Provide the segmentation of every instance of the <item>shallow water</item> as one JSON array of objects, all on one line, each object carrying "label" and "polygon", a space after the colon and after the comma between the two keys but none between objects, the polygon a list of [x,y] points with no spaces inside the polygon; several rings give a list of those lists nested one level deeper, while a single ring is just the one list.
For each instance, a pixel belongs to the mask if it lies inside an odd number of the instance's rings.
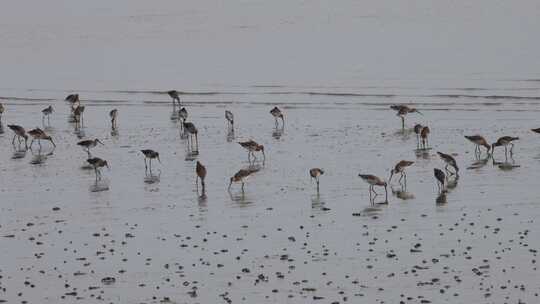
[{"label": "shallow water", "polygon": [[[539,294],[537,262],[539,216],[537,183],[540,154],[540,136],[528,130],[539,127],[537,116],[540,109],[539,43],[530,32],[539,27],[537,2],[501,3],[482,1],[464,6],[417,1],[400,4],[393,2],[344,2],[332,9],[319,2],[276,3],[272,2],[207,3],[166,1],[157,6],[144,1],[69,3],[54,0],[27,10],[28,3],[17,1],[1,12],[0,101],[5,105],[0,144],[0,302],[56,303],[60,302],[167,303],[346,303],[538,303]],[[371,205],[367,185],[358,178],[360,172],[388,178],[390,169],[401,159],[416,161],[408,170],[407,189],[401,189],[396,177],[388,189],[389,205]],[[42,125],[41,110],[50,104],[56,109],[46,129],[57,145],[56,150],[48,143],[28,151],[11,145],[12,133],[5,125],[15,123],[29,129]],[[174,88],[183,92],[181,98],[199,131],[199,155],[190,152],[172,113],[171,101],[163,91]],[[266,160],[247,182],[244,194],[236,183],[228,193],[229,178],[240,169],[249,167],[247,152],[235,142],[251,138],[265,146]],[[430,150],[417,152],[415,133],[400,130],[400,121],[388,105],[408,101],[425,115],[408,115],[407,128],[417,122],[431,126]],[[462,136],[478,133],[493,141],[504,135],[520,136],[511,159],[499,147],[494,159],[474,159],[474,146]],[[444,165],[435,152],[454,153],[460,167],[460,179],[451,181],[448,194],[439,196],[432,169]],[[103,178],[96,184],[94,170],[86,165],[87,154],[75,144],[82,138],[97,138],[106,144],[92,149],[92,155],[106,159],[111,167],[102,169]],[[76,90],[86,108],[83,127],[77,130],[69,119],[69,106],[62,98]],[[208,170],[204,197],[195,183],[195,161],[200,160]],[[152,173],[145,172],[141,148],[159,151],[161,163],[152,162]],[[276,129],[269,111],[276,104],[285,112],[285,129]],[[318,195],[307,171],[314,166],[325,169]],[[235,133],[228,132],[224,114],[226,108],[235,114]],[[119,109],[118,130],[111,131],[108,111]],[[384,201],[384,189],[377,189],[376,202]]]}]

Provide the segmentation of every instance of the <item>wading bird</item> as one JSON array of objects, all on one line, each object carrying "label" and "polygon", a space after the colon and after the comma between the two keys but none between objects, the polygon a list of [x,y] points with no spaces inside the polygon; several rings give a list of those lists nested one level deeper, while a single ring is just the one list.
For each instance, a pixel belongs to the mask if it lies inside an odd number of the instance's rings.
[{"label": "wading bird", "polygon": [[231,128],[234,128],[234,117],[233,113],[227,110],[225,110],[225,117],[228,122],[228,126]]},{"label": "wading bird", "polygon": [[[451,155],[440,152],[436,152],[445,163],[445,171],[450,174],[459,176],[459,168],[458,168],[456,160]],[[449,172],[448,166],[449,166],[453,167],[454,171],[454,173],[453,174],[450,170]]]},{"label": "wading bird", "polygon": [[406,186],[407,180],[405,170],[408,167],[415,163],[411,161],[402,160],[396,164],[394,168],[394,169],[391,170],[390,179],[389,177],[388,183],[390,183],[394,174],[398,174],[399,172],[400,176],[399,183],[401,183],[401,180],[404,179],[404,182]]},{"label": "wading bird", "polygon": [[15,138],[17,138],[20,146],[21,143],[21,138],[23,138],[25,142],[25,147],[28,148],[27,143],[28,136],[24,128],[18,125],[8,125],[9,128],[14,132],[14,136],[12,141],[12,145],[15,145]]},{"label": "wading bird", "polygon": [[248,161],[251,162],[251,155],[253,155],[254,161],[256,158],[254,152],[258,152],[260,151],[263,155],[263,161],[265,161],[265,157],[264,146],[259,144],[252,140],[247,141],[243,142],[238,142],[241,146],[247,150],[248,150]]},{"label": "wading bird", "polygon": [[378,193],[374,191],[374,186],[379,186],[384,187],[385,191],[385,202],[388,202],[388,199],[387,184],[385,181],[378,177],[373,175],[369,175],[359,174],[359,177],[371,186],[369,186],[370,201],[372,196],[372,191],[377,197]]},{"label": "wading bird", "polygon": [[179,92],[175,90],[171,90],[166,93],[172,98],[173,104],[173,109],[176,105],[176,101],[178,104],[179,107],[180,105],[180,103]]},{"label": "wading bird", "polygon": [[411,108],[406,105],[393,105],[389,107],[397,112],[397,114],[396,115],[401,118],[402,122],[402,129],[405,129],[405,116],[410,113],[417,113],[421,115],[424,115],[416,109],[415,108]]},{"label": "wading bird", "polygon": [[270,112],[273,117],[275,118],[275,123],[277,129],[278,125],[278,118],[281,118],[282,122],[282,127],[284,127],[284,116],[282,112],[278,107],[274,107]]},{"label": "wading bird", "polygon": [[427,126],[426,126],[422,128],[420,135],[422,142],[422,147],[420,148],[427,149],[429,145],[428,139],[430,132],[430,128]]},{"label": "wading bird", "polygon": [[240,182],[242,185],[241,190],[242,188],[242,192],[244,192],[244,185],[250,175],[258,171],[258,169],[240,169],[234,176],[230,178],[230,183],[228,189],[230,191],[233,182]]},{"label": "wading bird", "polygon": [[87,162],[94,168],[96,177],[96,179],[95,181],[97,185],[98,180],[101,180],[101,168],[105,167],[109,168],[107,161],[100,158],[94,157],[95,158],[91,158],[87,159]]},{"label": "wading bird", "polygon": [[445,173],[441,170],[437,168],[434,168],[434,175],[437,181],[437,184],[439,192],[441,193],[445,191],[445,186],[446,178]]},{"label": "wading bird", "polygon": [[56,146],[51,137],[52,136],[48,136],[44,131],[39,128],[35,128],[35,129],[28,131],[28,134],[33,137],[33,138],[30,144],[30,148],[31,148],[34,141],[35,140],[37,140],[40,147],[41,149],[41,140],[46,140],[50,141],[53,146],[56,147]]},{"label": "wading bird", "polygon": [[117,127],[117,124],[118,110],[116,109],[114,109],[110,111],[109,114],[111,121],[111,127],[114,131]]},{"label": "wading bird", "polygon": [[[189,133],[188,146],[189,147],[191,147],[191,150],[194,151],[198,152],[198,130],[193,123],[189,122],[183,122],[183,125],[185,132]],[[193,137],[195,137],[196,147],[194,150],[193,146]]]},{"label": "wading bird", "polygon": [[489,155],[491,147],[485,139],[485,138],[479,135],[473,135],[471,136],[465,136],[465,138],[475,144],[475,153],[477,154],[481,154],[481,151],[480,146],[484,146],[485,147],[487,151],[486,151]]},{"label": "wading bird", "polygon": [[314,179],[316,182],[317,188],[317,192],[319,192],[319,180],[320,176],[324,174],[324,170],[323,170],[319,168],[313,168],[309,170],[309,173],[312,180]]},{"label": "wading bird", "polygon": [[415,135],[416,133],[417,144],[417,148],[420,148],[420,135],[423,128],[424,127],[420,124],[415,124],[414,129]]},{"label": "wading bird", "polygon": [[78,142],[77,145],[81,146],[87,153],[88,154],[88,158],[89,160],[92,156],[91,155],[90,149],[95,147],[99,144],[104,145],[100,140],[96,138],[97,139],[91,140],[83,140]]},{"label": "wading bird", "polygon": [[[149,149],[143,149],[145,150],[141,150],[141,151],[145,157],[144,156],[145,167],[145,171],[148,171],[148,166],[149,168],[150,173],[152,172],[152,168],[151,163],[152,165],[152,159],[157,159],[159,163],[160,163],[159,153],[153,150]],[[147,164],[146,158],[147,160],[148,158],[149,166]]]},{"label": "wading bird", "polygon": [[511,156],[513,153],[513,149],[514,145],[513,141],[518,140],[519,140],[519,137],[504,136],[500,138],[496,141],[496,142],[492,144],[492,153],[494,153],[494,148],[500,146],[504,146],[505,150],[505,155],[507,155],[508,151],[507,146],[509,145],[511,146],[510,151]]},{"label": "wading bird", "polygon": [[50,116],[54,111],[52,106],[50,104],[48,107],[42,110],[42,122],[44,123],[45,118],[47,118],[49,125],[50,123]]},{"label": "wading bird", "polygon": [[204,195],[205,191],[205,180],[207,173],[206,167],[201,163],[198,161],[197,160],[196,167],[196,185],[198,189],[198,180],[200,179],[202,188],[202,192]]},{"label": "wading bird", "polygon": [[76,123],[84,123],[83,116],[85,108],[85,106],[78,105],[73,108],[73,114]]}]

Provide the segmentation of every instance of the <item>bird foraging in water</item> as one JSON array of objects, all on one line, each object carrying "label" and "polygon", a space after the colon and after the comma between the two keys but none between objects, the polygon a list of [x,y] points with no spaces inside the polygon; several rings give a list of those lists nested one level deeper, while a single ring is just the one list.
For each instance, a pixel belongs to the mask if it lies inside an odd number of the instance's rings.
[{"label": "bird foraging in water", "polygon": [[[189,122],[183,122],[183,125],[185,132],[189,133],[188,147],[191,147],[191,150],[194,152],[198,152],[198,130],[193,123]],[[196,147],[194,150],[193,146],[193,137],[195,137]]]},{"label": "bird foraging in water", "polygon": [[486,151],[489,155],[491,147],[485,139],[485,138],[479,135],[473,135],[471,136],[465,136],[465,138],[475,144],[475,153],[477,154],[481,154],[480,146],[483,146],[488,150]]},{"label": "bird foraging in water", "polygon": [[46,117],[50,125],[50,116],[54,111],[52,106],[50,104],[48,107],[42,110],[42,121],[43,123]]},{"label": "bird foraging in water", "polygon": [[323,170],[319,168],[313,168],[309,170],[309,173],[312,180],[314,179],[316,182],[317,188],[317,192],[319,192],[319,180],[320,176],[324,174],[324,170]]},{"label": "bird foraging in water", "polygon": [[405,116],[410,113],[417,113],[421,115],[424,115],[416,109],[414,108],[410,108],[409,106],[405,105],[393,105],[389,107],[397,112],[397,114],[396,115],[401,118],[402,122],[402,129],[405,129]]},{"label": "bird foraging in water", "polygon": [[228,125],[232,128],[234,128],[234,117],[233,113],[228,110],[225,110],[225,117],[228,122]]},{"label": "bird foraging in water", "polygon": [[445,173],[441,170],[437,168],[434,168],[434,175],[437,181],[438,189],[441,193],[445,191],[445,186],[446,178]]},{"label": "bird foraging in water", "polygon": [[175,90],[171,90],[166,93],[172,98],[173,104],[173,109],[176,105],[176,101],[178,104],[179,107],[180,105],[180,103],[179,92]]},{"label": "bird foraging in water", "polygon": [[55,143],[54,142],[51,137],[47,135],[44,131],[39,128],[35,128],[35,129],[28,131],[28,134],[33,137],[33,138],[30,144],[30,148],[31,148],[34,141],[34,140],[38,140],[38,143],[41,149],[41,140],[47,140],[51,142],[54,147],[56,147]]},{"label": "bird foraging in water", "polygon": [[111,121],[111,127],[114,131],[116,129],[117,125],[118,110],[116,109],[114,109],[110,111],[109,114]]},{"label": "bird foraging in water", "polygon": [[[159,153],[153,150],[149,149],[143,149],[145,150],[141,150],[141,151],[145,157],[144,159],[145,165],[145,172],[148,171],[148,166],[151,174],[152,170],[151,162],[152,164],[152,159],[157,159],[159,163],[160,163]],[[149,167],[147,164],[146,158],[147,159],[149,160]]]},{"label": "bird foraging in water", "polygon": [[196,185],[198,188],[198,180],[200,179],[202,188],[202,192],[204,195],[205,191],[205,178],[207,174],[207,171],[205,166],[201,163],[198,161],[197,160],[196,167]]},{"label": "bird foraging in water", "polygon": [[402,160],[396,164],[393,170],[392,168],[390,173],[391,173],[389,178],[388,183],[390,183],[394,174],[398,174],[399,172],[400,176],[399,182],[401,185],[401,180],[404,179],[405,186],[407,182],[406,176],[405,169],[415,163],[411,161]]},{"label": "bird foraging in water", "polygon": [[422,146],[421,148],[423,149],[427,149],[429,145],[428,138],[430,133],[430,129],[428,126],[424,126],[426,127],[423,127],[420,133],[421,140]]},{"label": "bird foraging in water", "polygon": [[275,107],[271,110],[270,111],[271,115],[275,118],[275,123],[277,129],[278,125],[278,118],[281,118],[282,122],[282,127],[284,127],[284,116],[282,112],[278,107]]},{"label": "bird foraging in water", "polygon": [[[453,156],[440,152],[436,152],[445,163],[446,164],[445,169],[446,172],[451,174],[454,175],[459,176],[459,169],[457,165],[457,163]],[[455,172],[453,173],[448,170],[448,166],[454,167],[453,168]]]},{"label": "bird foraging in water", "polygon": [[420,135],[423,128],[424,127],[420,124],[415,124],[414,129],[415,135],[416,133],[417,144],[417,148],[420,148]]},{"label": "bird foraging in water", "polygon": [[230,191],[233,182],[241,182],[242,186],[241,188],[243,193],[244,191],[244,185],[250,175],[258,171],[258,169],[240,169],[234,176],[230,178],[230,183],[228,189]]},{"label": "bird foraging in water", "polygon": [[388,201],[387,183],[382,179],[376,176],[372,175],[359,174],[359,177],[371,186],[369,186],[370,201],[372,196],[372,191],[377,197],[378,193],[374,191],[374,186],[379,186],[384,187],[385,191],[385,203],[389,202]]},{"label": "bird foraging in water", "polygon": [[247,150],[248,150],[248,161],[251,162],[251,155],[253,155],[255,161],[256,158],[254,152],[258,152],[260,151],[263,155],[263,161],[265,161],[265,157],[264,146],[259,144],[252,140],[247,141],[243,142],[238,142],[241,146]]},{"label": "bird foraging in water", "polygon": [[494,153],[494,148],[500,146],[504,146],[505,150],[505,155],[507,155],[508,151],[507,146],[509,145],[511,146],[510,151],[511,156],[513,153],[513,149],[514,145],[513,141],[518,140],[519,140],[519,137],[504,136],[500,138],[496,141],[496,142],[492,144],[492,153]]},{"label": "bird foraging in water", "polygon": [[100,140],[96,138],[97,139],[91,140],[83,140],[78,142],[77,145],[81,146],[87,153],[88,155],[88,159],[90,159],[92,157],[90,151],[90,149],[95,147],[99,144],[104,145]]},{"label": "bird foraging in water", "polygon": [[109,168],[107,161],[100,158],[94,157],[95,158],[91,158],[87,159],[87,162],[94,168],[96,177],[96,185],[99,179],[100,181],[101,179],[101,168],[105,167]]},{"label": "bird foraging in water", "polygon": [[9,128],[14,132],[14,136],[12,141],[12,145],[15,145],[15,140],[17,137],[20,145],[21,142],[21,138],[23,138],[25,142],[25,147],[28,148],[27,143],[28,136],[24,128],[18,125],[8,125]]}]

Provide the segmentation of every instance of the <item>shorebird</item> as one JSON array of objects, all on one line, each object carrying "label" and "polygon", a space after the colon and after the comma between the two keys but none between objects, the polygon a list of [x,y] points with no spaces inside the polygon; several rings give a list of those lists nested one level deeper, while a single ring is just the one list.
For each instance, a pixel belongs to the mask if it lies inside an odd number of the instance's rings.
[{"label": "shorebird", "polygon": [[80,102],[79,101],[79,95],[77,94],[72,94],[68,95],[65,99],[65,101],[67,101],[73,104],[74,103]]},{"label": "shorebird", "polygon": [[519,140],[519,137],[503,136],[504,137],[500,137],[496,142],[492,144],[492,153],[494,153],[494,148],[500,146],[504,146],[505,148],[505,154],[506,156],[508,152],[507,147],[509,145],[511,146],[510,151],[511,156],[513,153],[513,148],[514,146],[513,141],[518,140]]},{"label": "shorebird", "polygon": [[234,117],[233,113],[228,110],[225,110],[225,117],[228,122],[228,124],[232,129],[234,126]]},{"label": "shorebird", "polygon": [[204,165],[198,161],[197,160],[196,167],[196,185],[198,188],[198,182],[199,178],[201,180],[202,192],[204,195],[205,191],[205,178],[207,174],[207,171]]},{"label": "shorebird", "polygon": [[[456,160],[451,155],[440,152],[436,152],[445,163],[446,164],[445,169],[446,172],[455,175],[459,176],[459,168],[458,168]],[[453,167],[455,172],[453,173],[449,171],[448,166],[449,166]]]},{"label": "shorebird", "polygon": [[324,174],[324,170],[323,170],[319,168],[313,168],[309,170],[309,173],[312,180],[315,179],[317,186],[317,192],[319,192],[319,177]]},{"label": "shorebird", "polygon": [[485,138],[479,135],[473,135],[471,136],[465,136],[465,138],[475,144],[475,153],[477,154],[481,154],[480,146],[484,146],[487,150],[488,155],[489,154],[491,149],[491,147],[485,139]]},{"label": "shorebird", "polygon": [[229,192],[231,188],[233,182],[241,182],[242,186],[242,192],[244,192],[244,185],[247,180],[251,174],[258,171],[258,169],[241,169],[232,177],[230,179],[230,183],[228,188]]},{"label": "shorebird", "polygon": [[412,161],[401,160],[401,161],[396,164],[394,168],[394,169],[391,170],[390,179],[389,177],[388,183],[390,183],[394,174],[398,174],[399,172],[400,176],[399,182],[401,185],[401,181],[403,178],[406,185],[407,181],[406,183],[407,180],[405,170],[405,169],[415,163]]},{"label": "shorebird", "polygon": [[429,145],[428,141],[428,137],[430,133],[430,129],[428,126],[424,126],[426,127],[423,127],[420,133],[420,135],[422,142],[422,147],[423,149],[427,149],[428,145]]},{"label": "shorebird", "polygon": [[[140,151],[145,155],[145,159],[144,157],[145,167],[145,171],[148,171],[148,167],[150,168],[150,174],[152,171],[151,163],[152,159],[157,159],[160,163],[159,153],[153,150],[149,149],[145,149]],[[149,167],[147,164],[146,158],[147,159],[149,159]]]},{"label": "shorebird", "polygon": [[27,142],[28,136],[24,128],[18,125],[8,125],[9,128],[14,132],[14,136],[12,141],[12,145],[15,145],[15,138],[18,138],[19,144],[21,143],[21,139],[22,137],[25,141],[25,146],[27,149]]},{"label": "shorebird", "polygon": [[95,158],[91,158],[87,159],[87,161],[90,165],[94,167],[96,178],[96,185],[99,179],[100,181],[101,179],[101,168],[105,167],[109,168],[107,161],[100,158],[94,157]]},{"label": "shorebird", "polygon": [[73,113],[75,120],[76,123],[80,123],[83,122],[83,115],[85,108],[85,106],[77,105],[77,106],[73,108]]},{"label": "shorebird", "polygon": [[248,150],[248,161],[251,161],[251,155],[253,155],[255,161],[256,158],[254,152],[258,152],[260,151],[263,155],[263,161],[265,161],[265,157],[264,146],[259,144],[252,140],[247,141],[243,142],[238,142],[241,146],[247,150]]},{"label": "shorebird", "polygon": [[[188,143],[188,147],[191,146],[192,151],[198,151],[198,130],[193,123],[189,122],[183,122],[183,124],[184,130],[188,132],[190,137]],[[193,137],[195,137],[196,145],[196,149],[193,149]]]},{"label": "shorebird", "polygon": [[176,105],[175,101],[176,102],[178,103],[178,106],[180,106],[180,103],[179,92],[175,90],[171,90],[166,93],[172,98],[173,104],[173,109]]},{"label": "shorebird", "polygon": [[370,200],[371,200],[372,195],[372,191],[375,195],[379,194],[374,190],[374,186],[381,186],[385,188],[386,197],[384,202],[388,202],[388,199],[387,184],[385,181],[378,177],[373,175],[369,175],[359,174],[359,177],[371,186],[369,186]]},{"label": "shorebird", "polygon": [[116,129],[117,125],[118,110],[116,109],[114,109],[109,112],[109,115],[111,119],[111,127],[113,130]]},{"label": "shorebird", "polygon": [[270,112],[275,119],[275,124],[277,129],[278,125],[278,118],[281,118],[282,122],[282,128],[284,125],[284,116],[280,109],[278,107],[274,107]]},{"label": "shorebird", "polygon": [[50,104],[48,107],[42,110],[42,121],[43,123],[46,117],[47,117],[48,122],[50,125],[50,116],[54,111],[52,106]]},{"label": "shorebird", "polygon": [[434,168],[434,175],[437,181],[437,185],[439,190],[441,193],[445,191],[445,184],[446,178],[445,173],[441,170],[437,168]]},{"label": "shorebird", "polygon": [[92,157],[90,151],[90,149],[96,147],[98,143],[99,144],[104,145],[100,140],[96,138],[97,139],[91,140],[86,140],[80,141],[76,144],[82,147],[86,151],[88,155],[88,159],[90,159]]},{"label": "shorebird", "polygon": [[540,133],[540,128],[535,128],[537,129],[532,129],[530,130],[536,133]]},{"label": "shorebird", "polygon": [[416,133],[417,144],[417,148],[421,147],[420,146],[420,135],[423,128],[424,127],[420,124],[415,124],[414,129],[415,135]]},{"label": "shorebird", "polygon": [[56,146],[51,137],[47,135],[44,131],[39,128],[35,128],[35,129],[28,131],[28,134],[33,137],[33,138],[30,144],[30,149],[35,139],[36,141],[36,138],[41,149],[41,140],[47,140],[51,142],[54,147],[56,147]]},{"label": "shorebird", "polygon": [[416,109],[415,108],[411,108],[406,105],[393,105],[389,107],[397,112],[397,114],[396,115],[401,118],[402,122],[402,129],[405,129],[405,116],[410,113],[417,113],[421,115],[424,115]]}]

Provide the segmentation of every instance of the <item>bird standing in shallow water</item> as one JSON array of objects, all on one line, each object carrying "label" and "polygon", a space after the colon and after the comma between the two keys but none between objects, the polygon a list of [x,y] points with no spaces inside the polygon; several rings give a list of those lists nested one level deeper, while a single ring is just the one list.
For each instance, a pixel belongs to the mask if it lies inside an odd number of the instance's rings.
[{"label": "bird standing in shallow water", "polygon": [[180,105],[180,103],[179,92],[175,90],[171,90],[166,93],[172,98],[173,104],[173,108],[176,107],[176,101],[178,104],[179,107]]},{"label": "bird standing in shallow water", "polygon": [[374,191],[374,186],[381,186],[385,188],[385,203],[388,203],[388,199],[387,184],[385,181],[378,177],[373,175],[369,175],[359,174],[359,177],[371,186],[369,186],[370,201],[373,203],[375,201],[371,200],[372,196],[372,191],[377,197],[378,193]]},{"label": "bird standing in shallow water", "polygon": [[430,128],[427,126],[426,126],[422,128],[420,135],[422,142],[422,149],[427,149],[429,145],[428,140],[428,139],[430,132]]},{"label": "bird standing in shallow water", "polygon": [[483,146],[488,150],[486,151],[489,155],[491,147],[485,139],[485,138],[479,135],[473,135],[471,136],[465,136],[465,138],[475,144],[475,154],[479,155],[480,154],[481,154],[480,146]]},{"label": "bird standing in shallow water", "polygon": [[278,107],[274,107],[270,112],[271,114],[275,119],[275,125],[277,129],[278,127],[278,118],[281,118],[282,122],[282,129],[284,126],[284,116],[282,112]]},{"label": "bird standing in shallow water", "polygon": [[[193,123],[189,122],[184,122],[183,125],[185,132],[189,133],[188,146],[188,148],[191,147],[191,151],[196,152],[198,152],[198,130]],[[195,137],[196,147],[194,150],[193,146],[193,137]]]},{"label": "bird standing in shallow water", "polygon": [[251,162],[251,155],[253,155],[255,161],[256,158],[254,152],[258,152],[260,151],[263,155],[263,162],[265,161],[265,157],[264,146],[259,144],[252,140],[247,141],[243,142],[238,142],[241,146],[247,150],[248,150],[248,161]]},{"label": "bird standing in shallow water", "polygon": [[48,124],[50,124],[50,116],[54,111],[52,106],[50,104],[48,107],[42,110],[42,122],[44,125],[44,121],[46,117],[48,121]]},{"label": "bird standing in shallow water", "polygon": [[233,182],[241,182],[242,186],[241,188],[243,193],[244,191],[244,185],[250,175],[258,171],[258,169],[240,169],[234,176],[230,178],[230,183],[228,189],[230,191]]},{"label": "bird standing in shallow water", "polygon": [[421,115],[424,115],[416,109],[415,108],[411,108],[406,105],[393,105],[389,107],[397,112],[397,114],[396,115],[401,118],[402,122],[402,129],[405,129],[405,116],[410,113],[417,113]]},{"label": "bird standing in shallow water", "polygon": [[25,147],[28,148],[27,143],[28,136],[24,128],[18,125],[8,125],[9,128],[14,132],[14,136],[12,141],[12,145],[15,145],[15,139],[18,138],[19,146],[21,143],[21,139],[22,137],[25,141]]},{"label": "bird standing in shallow water", "polygon": [[225,110],[225,117],[228,122],[228,126],[231,128],[234,128],[234,117],[233,113],[227,110]]},{"label": "bird standing in shallow water", "polygon": [[84,122],[83,116],[85,108],[85,106],[80,105],[76,105],[72,110],[73,112],[73,116],[75,120],[76,124],[83,124]]},{"label": "bird standing in shallow water", "polygon": [[310,169],[309,173],[312,180],[315,179],[317,187],[317,194],[319,191],[319,177],[324,174],[324,170],[323,170],[319,168],[313,168],[311,169]]},{"label": "bird standing in shallow water", "polygon": [[94,167],[96,178],[95,182],[96,182],[97,185],[98,180],[101,180],[101,172],[100,168],[106,167],[109,168],[107,161],[104,160],[96,157],[93,158],[91,158],[87,159],[87,162]]},{"label": "bird standing in shallow water", "polygon": [[197,160],[196,167],[196,185],[198,189],[198,181],[200,178],[202,189],[202,193],[204,196],[205,192],[205,180],[207,173],[207,171],[204,165],[198,161]]},{"label": "bird standing in shallow water", "polygon": [[446,178],[445,173],[441,170],[437,168],[434,168],[434,175],[437,181],[438,189],[440,193],[444,192],[445,190],[445,186]]},{"label": "bird standing in shallow water", "polygon": [[86,151],[88,155],[88,159],[92,158],[90,151],[90,149],[95,147],[99,144],[104,145],[100,140],[96,138],[97,139],[91,140],[83,140],[78,142],[77,145],[81,146]]},{"label": "bird standing in shallow water", "polygon": [[[446,172],[451,174],[454,175],[459,176],[459,169],[457,165],[457,163],[453,156],[440,152],[436,152],[445,163],[446,164],[445,169]],[[453,167],[455,172],[453,173],[448,170],[448,166],[449,166]]]},{"label": "bird standing in shallow water", "polygon": [[394,168],[394,169],[391,170],[391,173],[388,183],[390,183],[394,174],[398,174],[399,172],[400,176],[399,182],[401,185],[401,180],[404,179],[405,186],[407,182],[406,176],[405,169],[415,163],[412,161],[401,160],[401,161],[396,164]]},{"label": "bird standing in shallow water", "polygon": [[417,149],[420,148],[420,135],[423,128],[424,127],[420,124],[415,124],[414,129],[415,135],[416,133],[417,145]]},{"label": "bird standing in shallow water", "polygon": [[519,137],[504,136],[500,138],[496,141],[496,142],[492,144],[492,153],[494,153],[494,148],[500,146],[504,146],[505,150],[505,155],[509,154],[508,153],[508,151],[507,146],[510,145],[511,146],[510,150],[510,154],[513,155],[513,149],[514,145],[513,141],[518,140],[519,140]]},{"label": "bird standing in shallow water", "polygon": [[[152,170],[151,162],[152,164],[152,159],[157,159],[159,163],[160,163],[159,153],[153,150],[149,149],[143,149],[145,150],[141,150],[141,151],[145,157],[144,159],[145,165],[145,172],[149,170],[148,169],[148,166],[150,170],[150,174],[152,174]],[[147,164],[146,158],[147,159],[149,159],[149,166]]]},{"label": "bird standing in shallow water", "polygon": [[51,142],[54,147],[56,147],[56,146],[51,137],[47,135],[44,131],[39,128],[35,128],[35,129],[28,131],[28,134],[33,137],[33,138],[30,144],[30,148],[31,148],[34,141],[34,140],[38,140],[38,143],[41,149],[41,140],[47,140]]},{"label": "bird standing in shallow water", "polygon": [[116,131],[117,125],[118,110],[114,109],[110,111],[109,114],[111,121],[111,129]]}]

